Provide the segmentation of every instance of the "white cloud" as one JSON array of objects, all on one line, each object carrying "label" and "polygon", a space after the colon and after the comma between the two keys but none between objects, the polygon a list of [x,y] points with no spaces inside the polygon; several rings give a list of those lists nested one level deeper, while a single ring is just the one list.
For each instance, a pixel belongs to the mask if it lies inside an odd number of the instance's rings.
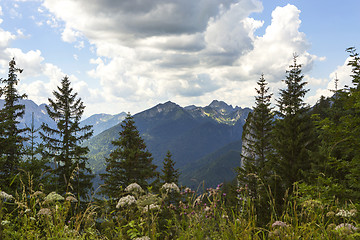
[{"label": "white cloud", "polygon": [[[264,72],[268,76],[267,81],[274,82],[281,80],[284,76],[285,72],[292,60],[293,53],[297,53],[299,55],[298,62],[304,66],[303,70],[310,69],[316,56],[310,54],[306,51],[309,47],[305,34],[299,31],[300,23],[299,16],[300,12],[294,5],[288,5],[284,7],[277,7],[272,14],[272,22],[266,29],[264,36],[256,38],[254,42],[254,49],[238,59],[237,64],[240,68],[236,68],[229,74],[233,74],[237,77],[248,78],[255,78]],[[234,70],[237,71],[240,76],[234,73]]]},{"label": "white cloud", "polygon": [[[54,27],[66,26],[62,30],[62,40],[68,42],[78,42],[75,46],[80,49],[85,47],[84,40],[88,40],[90,46],[99,58],[91,61],[95,67],[88,73],[90,77],[100,80],[102,97],[108,102],[118,102],[140,106],[144,109],[146,104],[175,98],[180,104],[191,101],[207,103],[216,98],[238,104],[253,105],[254,86],[261,73],[265,74],[267,80],[274,86],[279,87],[295,51],[299,56],[298,62],[302,64],[305,73],[311,69],[314,61],[324,60],[307,52],[310,46],[304,33],[300,32],[300,9],[290,4],[275,9],[272,14],[272,19],[263,36],[256,36],[255,31],[263,26],[265,22],[249,17],[252,13],[262,11],[262,3],[258,0],[184,0],[180,1],[152,0],[144,4],[137,1],[126,0],[122,1],[111,0],[107,1],[83,0],[76,1],[66,0],[62,1],[45,0],[43,5],[52,15],[49,20]],[[308,78],[312,85],[320,85],[324,83],[323,79]]]},{"label": "white cloud", "polygon": [[76,41],[78,37],[82,36],[81,35],[78,31],[74,31],[74,30],[67,26],[66,26],[63,32],[62,33],[62,40],[66,42],[71,43]]},{"label": "white cloud", "polygon": [[339,66],[329,75],[329,79],[326,80],[327,83],[326,88],[318,88],[315,93],[311,96],[310,96],[305,100],[310,104],[314,104],[318,101],[321,96],[329,97],[333,95],[333,90],[335,90],[336,89],[335,84],[335,79],[338,79],[338,84],[337,88],[340,89],[346,88],[344,87],[347,86],[349,87],[352,86],[352,78],[350,77],[351,73],[351,67],[347,65],[351,59],[349,56],[345,61],[343,65]]}]

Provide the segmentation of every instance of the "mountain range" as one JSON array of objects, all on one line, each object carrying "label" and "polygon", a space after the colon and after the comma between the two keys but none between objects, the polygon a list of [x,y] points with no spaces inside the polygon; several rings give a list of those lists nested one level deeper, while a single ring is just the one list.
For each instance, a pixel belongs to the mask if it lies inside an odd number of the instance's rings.
[{"label": "mountain range", "polygon": [[[134,115],[135,124],[139,131],[154,159],[154,163],[158,166],[158,172],[162,167],[162,162],[166,155],[167,151],[171,151],[172,157],[181,173],[180,178],[180,184],[195,188],[201,185],[207,187],[214,186],[221,182],[232,180],[235,176],[234,168],[240,166],[240,159],[242,128],[247,116],[251,109],[231,106],[222,101],[213,100],[208,106],[203,107],[193,106],[182,107],[170,101],[165,103],[159,104],[149,109]],[[119,137],[121,129],[121,122],[127,114],[123,112],[115,115],[105,114],[95,114],[82,121],[80,125],[93,125],[94,136],[83,144],[89,147],[89,165],[96,174],[103,173],[105,169],[105,159],[113,149],[111,142]],[[22,100],[20,103],[25,105],[25,114],[19,125],[24,126],[30,126],[32,113],[34,113],[34,124],[37,129],[43,121],[51,126],[55,126],[55,122],[46,114],[45,104],[38,105],[30,100]],[[101,183],[97,177],[95,186]],[[0,109],[4,101],[0,99]]]},{"label": "mountain range", "polygon": [[[41,124],[44,123],[48,124],[50,127],[55,128],[56,124],[48,115],[46,109],[46,104],[42,104],[38,105],[30,99],[19,100],[19,104],[25,105],[25,113],[23,118],[19,119],[20,122],[18,127],[23,128],[27,126],[30,127],[32,123],[32,114],[34,117],[34,128],[36,129],[40,128]],[[87,118],[80,122],[80,126],[88,125],[92,125],[93,135],[94,136],[105,130],[110,128],[121,122],[121,121],[125,119],[126,114],[127,113],[123,112],[115,115],[107,114],[95,114]],[[0,110],[4,105],[4,100],[0,98]]]},{"label": "mountain range", "polygon": [[[235,176],[234,168],[240,166],[240,159],[242,128],[247,116],[251,109],[247,108],[233,107],[221,101],[214,100],[211,104],[205,107],[188,106],[184,108],[170,101],[159,105],[134,115],[135,124],[146,144],[148,150],[153,154],[154,162],[161,170],[162,166],[162,162],[166,155],[167,151],[171,152],[172,158],[176,163],[176,168],[180,169],[180,183],[184,185],[196,188],[204,181],[206,187],[215,185],[221,182],[232,180]],[[105,169],[105,157],[108,157],[113,148],[111,141],[117,139],[122,126],[118,124],[109,129],[102,132],[85,143],[90,149],[89,158],[89,163],[95,173],[102,173]]]}]

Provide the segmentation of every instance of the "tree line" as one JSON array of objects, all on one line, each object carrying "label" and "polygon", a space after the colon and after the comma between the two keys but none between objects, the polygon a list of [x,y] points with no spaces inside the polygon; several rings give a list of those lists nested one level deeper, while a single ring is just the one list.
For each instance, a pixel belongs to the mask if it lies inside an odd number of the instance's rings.
[{"label": "tree line", "polygon": [[360,153],[360,123],[360,58],[354,47],[346,49],[351,58],[348,64],[352,68],[351,75],[353,86],[338,89],[338,79],[336,79],[336,86],[332,97],[326,98],[322,96],[312,108],[304,102],[304,97],[308,90],[299,64],[295,55],[284,80],[286,87],[279,92],[279,97],[276,101],[276,110],[270,103],[272,95],[263,74],[257,83],[258,87],[254,110],[248,117],[243,131],[242,166],[237,169],[239,185],[246,187],[247,200],[254,202],[258,225],[263,226],[269,222],[272,211],[281,216],[286,203],[286,199],[290,197],[293,191],[300,188],[302,193],[312,199],[320,197],[325,201],[356,202],[360,200]]},{"label": "tree line", "polygon": [[[25,128],[20,128],[18,124],[25,112],[25,106],[18,101],[27,98],[26,94],[20,95],[15,87],[19,83],[18,74],[24,70],[16,67],[15,58],[9,62],[9,69],[8,78],[0,80],[4,86],[0,88],[0,97],[4,97],[5,105],[0,111],[0,190],[15,196],[21,192],[23,187],[27,187],[34,191],[50,192],[54,191],[62,195],[71,193],[83,200],[88,200],[93,189],[91,180],[95,177],[88,165],[87,155],[89,151],[88,147],[84,147],[82,143],[93,135],[92,125],[80,126],[80,121],[85,108],[83,102],[73,90],[69,79],[66,75],[53,93],[53,98],[48,98],[49,103],[46,107],[47,114],[57,124],[53,128],[44,122],[39,129],[35,129],[34,124]],[[156,170],[151,153],[146,150],[146,146],[137,129],[130,112],[122,123],[123,130],[119,133],[119,139],[111,142],[117,147],[106,160],[106,173],[100,175],[104,182],[101,192],[104,196],[112,198],[119,198],[123,187],[135,182],[145,187],[151,185],[159,188],[161,183],[172,182],[178,184],[179,173],[169,151],[164,160],[164,166],[160,173]],[[40,144],[36,144],[37,132],[42,140]]]}]

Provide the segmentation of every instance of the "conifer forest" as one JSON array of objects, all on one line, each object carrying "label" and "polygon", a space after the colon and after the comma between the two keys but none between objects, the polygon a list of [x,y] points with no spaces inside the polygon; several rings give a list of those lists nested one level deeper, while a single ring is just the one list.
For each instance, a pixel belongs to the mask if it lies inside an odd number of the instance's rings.
[{"label": "conifer forest", "polygon": [[92,125],[80,124],[86,105],[72,87],[71,78],[64,75],[46,104],[46,113],[55,124],[43,123],[38,129],[32,123],[23,127],[19,124],[25,113],[25,107],[20,101],[27,98],[26,94],[20,94],[17,88],[23,69],[16,65],[16,57],[9,61],[7,77],[1,78],[0,97],[5,101],[0,113],[0,239],[209,239],[360,239],[360,100],[360,55],[354,47],[346,49],[350,59],[352,86],[334,86],[331,97],[321,97],[313,107],[303,101],[308,90],[302,71],[302,64],[296,54],[285,72],[284,87],[276,93],[270,91],[271,83],[266,80],[266,71],[253,81],[257,92],[252,108],[242,129],[241,161],[235,169],[236,175],[232,181],[220,182],[210,188],[203,181],[194,186],[181,185],[181,172],[174,159],[174,153],[168,150],[161,164],[155,164],[153,155],[147,147],[144,137],[137,128],[135,118],[129,112],[120,124],[120,129],[115,140],[111,140],[112,149],[109,154],[99,155],[105,170],[99,173],[89,166],[89,147],[86,143],[93,135]]}]

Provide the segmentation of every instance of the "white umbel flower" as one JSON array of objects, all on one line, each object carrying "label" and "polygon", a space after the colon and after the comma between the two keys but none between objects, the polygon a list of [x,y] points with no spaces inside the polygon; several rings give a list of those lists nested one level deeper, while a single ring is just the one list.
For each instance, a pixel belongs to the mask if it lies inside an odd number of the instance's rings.
[{"label": "white umbel flower", "polygon": [[134,196],[128,195],[126,196],[121,198],[118,203],[116,207],[117,208],[118,208],[122,207],[126,205],[130,205],[136,203],[136,200]]},{"label": "white umbel flower", "polygon": [[355,210],[350,211],[341,209],[337,214],[336,212],[336,216],[348,218],[346,217],[352,217],[356,215],[356,210],[354,211]]},{"label": "white umbel flower", "polygon": [[136,238],[133,240],[149,240],[151,239],[147,236],[144,236]]},{"label": "white umbel flower", "polygon": [[12,195],[5,193],[7,192],[1,191],[0,192],[0,198],[7,200],[10,200],[14,198]]},{"label": "white umbel flower", "polygon": [[166,191],[167,193],[170,192],[180,192],[180,190],[178,186],[174,183],[166,183],[160,188]]},{"label": "white umbel flower", "polygon": [[146,205],[143,209],[143,212],[147,212],[149,210],[160,210],[160,206],[156,204],[151,204],[147,206]]},{"label": "white umbel flower", "polygon": [[64,200],[64,197],[63,197],[55,192],[53,192],[49,193],[45,198],[45,201],[50,202],[56,201],[60,201]]},{"label": "white umbel flower", "polygon": [[335,230],[346,229],[353,231],[357,231],[359,229],[357,228],[351,224],[347,223],[342,223],[340,224],[335,227]]},{"label": "white umbel flower", "polygon": [[131,192],[139,193],[144,192],[140,185],[136,183],[133,183],[129,185],[125,188],[126,193],[127,192],[133,193]]}]

